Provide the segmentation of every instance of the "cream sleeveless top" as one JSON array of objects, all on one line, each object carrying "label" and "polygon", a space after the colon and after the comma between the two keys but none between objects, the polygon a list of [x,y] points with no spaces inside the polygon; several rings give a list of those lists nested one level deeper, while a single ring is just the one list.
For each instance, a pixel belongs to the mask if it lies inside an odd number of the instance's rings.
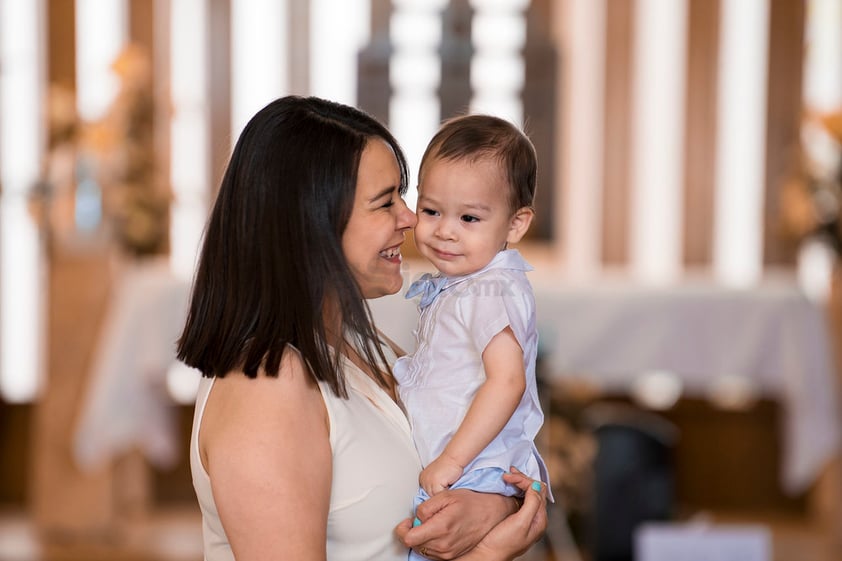
[{"label": "cream sleeveless top", "polygon": [[[372,379],[346,359],[345,373],[349,396],[347,400],[335,396],[325,382],[319,384],[329,418],[333,468],[332,486],[327,524],[327,561],[406,561],[407,551],[395,536],[393,528],[412,513],[412,500],[416,492],[421,465],[411,437],[409,424],[402,410]],[[190,459],[193,483],[202,514],[205,561],[230,561],[234,558],[214,502],[209,477],[200,460],[198,437],[205,405],[215,378],[202,378],[196,401],[190,447]],[[392,364],[396,357],[385,344],[384,352]]]}]

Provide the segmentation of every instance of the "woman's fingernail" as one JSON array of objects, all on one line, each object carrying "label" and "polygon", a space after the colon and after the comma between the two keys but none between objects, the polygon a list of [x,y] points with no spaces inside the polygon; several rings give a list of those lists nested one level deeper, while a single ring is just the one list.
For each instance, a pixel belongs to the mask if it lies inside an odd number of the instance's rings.
[{"label": "woman's fingernail", "polygon": [[422,524],[421,520],[419,518],[415,517],[413,521],[413,527],[416,527]]},{"label": "woman's fingernail", "polygon": [[533,481],[533,482],[531,485],[532,489],[536,491],[536,492],[540,492],[542,487],[541,483],[538,481]]}]

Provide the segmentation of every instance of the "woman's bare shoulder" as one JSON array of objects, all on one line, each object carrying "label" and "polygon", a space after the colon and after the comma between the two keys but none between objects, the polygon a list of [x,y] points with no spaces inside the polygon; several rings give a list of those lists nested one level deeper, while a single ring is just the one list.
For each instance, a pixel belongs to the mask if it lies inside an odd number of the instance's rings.
[{"label": "woman's bare shoulder", "polygon": [[232,372],[216,381],[207,402],[200,435],[200,448],[211,484],[214,500],[235,556],[239,559],[302,558],[301,551],[313,552],[308,559],[323,555],[332,476],[332,460],[326,409],[320,390],[296,352],[286,352],[277,377],[261,373],[252,380],[242,373]]},{"label": "woman's bare shoulder", "polygon": [[290,348],[284,352],[277,375],[269,375],[261,368],[256,377],[250,378],[241,371],[231,371],[223,377],[217,379],[213,386],[227,387],[234,391],[253,391],[257,393],[264,391],[318,391],[313,378],[306,366],[303,359],[297,350]]},{"label": "woman's bare shoulder", "polygon": [[294,351],[286,351],[283,356],[277,376],[271,376],[262,371],[253,379],[241,372],[233,371],[215,381],[205,407],[201,432],[203,445],[213,440],[242,437],[242,432],[270,430],[292,421],[310,423],[314,432],[318,431],[319,425],[324,426],[327,415],[319,387],[306,367],[300,355]]}]

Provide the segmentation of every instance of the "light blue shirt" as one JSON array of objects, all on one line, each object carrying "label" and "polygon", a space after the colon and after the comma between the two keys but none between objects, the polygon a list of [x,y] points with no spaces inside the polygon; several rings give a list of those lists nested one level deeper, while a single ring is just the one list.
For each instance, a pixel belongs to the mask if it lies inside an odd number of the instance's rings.
[{"label": "light blue shirt", "polygon": [[492,338],[509,326],[522,349],[526,382],[524,394],[515,412],[501,431],[464,470],[496,467],[507,471],[513,465],[532,478],[548,482],[547,469],[533,442],[544,420],[537,393],[535,371],[538,340],[533,292],[525,273],[533,269],[516,250],[506,250],[498,253],[486,267],[473,274],[448,279],[429,305],[422,310],[415,336],[417,341],[416,352],[398,359],[393,370],[399,384],[398,390],[412,427],[412,435],[424,467],[439,456],[462,422],[477,391],[486,378],[482,362],[482,353]]}]

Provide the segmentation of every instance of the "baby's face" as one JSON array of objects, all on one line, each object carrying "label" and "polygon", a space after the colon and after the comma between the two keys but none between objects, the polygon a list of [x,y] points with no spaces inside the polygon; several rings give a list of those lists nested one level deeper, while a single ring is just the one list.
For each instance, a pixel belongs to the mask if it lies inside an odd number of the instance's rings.
[{"label": "baby's face", "polygon": [[419,187],[417,210],[418,221],[414,236],[419,252],[434,264],[437,269],[447,276],[468,275],[485,267],[500,250],[504,249],[509,237],[513,227],[513,218],[508,199],[509,188],[498,163],[490,159],[482,159],[476,162],[454,161],[435,159],[426,163]]}]

